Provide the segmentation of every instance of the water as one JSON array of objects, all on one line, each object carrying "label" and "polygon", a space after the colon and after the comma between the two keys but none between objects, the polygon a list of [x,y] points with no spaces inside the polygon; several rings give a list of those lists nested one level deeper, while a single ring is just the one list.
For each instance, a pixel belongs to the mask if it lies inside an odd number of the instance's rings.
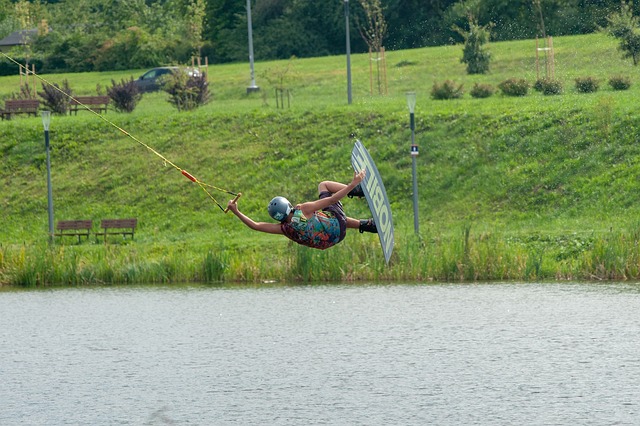
[{"label": "water", "polygon": [[640,285],[620,283],[598,284],[541,284],[423,285],[358,285],[251,288],[165,287],[74,289],[0,292],[0,425],[323,425],[628,425],[640,423],[640,343]]}]

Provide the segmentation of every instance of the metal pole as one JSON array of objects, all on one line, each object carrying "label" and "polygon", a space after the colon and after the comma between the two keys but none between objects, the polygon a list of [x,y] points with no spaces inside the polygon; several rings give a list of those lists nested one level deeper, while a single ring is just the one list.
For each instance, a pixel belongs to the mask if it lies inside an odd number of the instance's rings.
[{"label": "metal pole", "polygon": [[254,63],[253,41],[252,32],[251,7],[251,0],[247,0],[247,12],[248,34],[249,51],[250,69],[251,85],[247,89],[247,94],[259,90],[259,88],[256,84],[255,80]]},{"label": "metal pole", "polygon": [[410,115],[411,139],[412,172],[413,182],[413,202],[414,222],[414,226],[415,234],[418,235],[419,233],[418,206],[418,196],[417,173],[417,162],[418,148],[415,142],[415,119],[413,111]]},{"label": "metal pole", "polygon": [[408,92],[406,94],[410,115],[411,143],[412,170],[413,184],[413,200],[414,224],[415,234],[419,235],[418,202],[417,168],[416,161],[417,163],[418,147],[415,142],[415,116],[416,92]]},{"label": "metal pole", "polygon": [[53,241],[53,236],[54,232],[53,227],[54,218],[53,211],[52,185],[51,180],[50,149],[49,135],[50,111],[43,111],[42,116],[44,128],[45,141],[46,159],[47,176],[48,196],[48,215],[49,237],[49,242],[52,243]]},{"label": "metal pole", "polygon": [[346,38],[346,50],[347,72],[347,82],[348,102],[349,106],[352,102],[352,91],[351,68],[351,64],[350,57],[351,53],[350,44],[350,39],[349,16],[349,0],[344,0],[345,14]]}]

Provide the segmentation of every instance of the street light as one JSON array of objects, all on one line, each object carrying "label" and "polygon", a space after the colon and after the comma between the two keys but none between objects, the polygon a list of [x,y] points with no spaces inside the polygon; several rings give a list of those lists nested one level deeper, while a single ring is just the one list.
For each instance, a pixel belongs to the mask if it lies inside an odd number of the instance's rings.
[{"label": "street light", "polygon": [[418,147],[415,142],[415,116],[416,94],[415,92],[407,92],[406,95],[410,116],[411,142],[411,150],[410,152],[412,159],[413,194],[414,225],[415,233],[417,236],[419,233],[418,206],[418,192],[417,179],[416,164],[418,153]]},{"label": "street light", "polygon": [[247,11],[248,33],[249,53],[250,67],[251,85],[247,89],[247,93],[249,93],[260,90],[255,81],[254,62],[253,42],[252,31],[251,8],[251,0],[247,0]]},{"label": "street light", "polygon": [[49,241],[53,243],[53,233],[54,235],[53,226],[53,207],[52,190],[51,177],[50,154],[49,131],[50,124],[51,118],[51,111],[42,111],[42,120],[44,129],[45,141],[46,159],[47,175],[48,197],[48,214],[49,236]]},{"label": "street light", "polygon": [[345,17],[346,35],[346,50],[347,72],[347,82],[348,102],[349,106],[352,102],[352,83],[351,79],[350,46],[350,40],[349,17],[349,0],[344,0]]}]

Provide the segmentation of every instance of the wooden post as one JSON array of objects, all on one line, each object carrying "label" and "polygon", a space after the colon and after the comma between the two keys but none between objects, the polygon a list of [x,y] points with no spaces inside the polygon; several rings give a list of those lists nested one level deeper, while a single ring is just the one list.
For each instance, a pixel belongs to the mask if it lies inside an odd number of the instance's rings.
[{"label": "wooden post", "polygon": [[555,79],[555,63],[554,54],[553,41],[551,36],[549,36],[549,40],[548,44],[549,48],[549,59],[550,73],[550,77]]},{"label": "wooden post", "polygon": [[[31,64],[31,70],[29,70],[29,64],[23,65],[19,63],[20,86],[21,92],[24,88],[28,90],[28,95],[34,99],[36,98],[37,94],[37,88],[35,84],[35,64]],[[30,72],[32,77],[29,77]],[[32,85],[29,85],[31,81]],[[33,94],[30,92],[33,91]]]},{"label": "wooden post", "polygon": [[539,40],[537,36],[536,37],[536,47],[535,51],[536,63],[536,70],[537,80],[541,79],[540,78],[539,61]]},{"label": "wooden post", "polygon": [[544,51],[544,58],[545,62],[544,66],[545,72],[545,77],[553,79],[555,78],[555,67],[554,63],[555,61],[553,43],[552,37],[548,35],[548,37],[544,39],[544,47],[539,47],[539,40],[536,36],[536,69],[537,79],[540,79],[540,63],[539,51]]},{"label": "wooden post", "polygon": [[386,70],[386,63],[385,48],[381,46],[382,62],[382,69],[383,79],[384,95],[388,95],[387,75]]},{"label": "wooden post", "polygon": [[370,47],[369,50],[369,55],[370,73],[370,94],[373,95],[373,79],[372,60],[372,52]]}]

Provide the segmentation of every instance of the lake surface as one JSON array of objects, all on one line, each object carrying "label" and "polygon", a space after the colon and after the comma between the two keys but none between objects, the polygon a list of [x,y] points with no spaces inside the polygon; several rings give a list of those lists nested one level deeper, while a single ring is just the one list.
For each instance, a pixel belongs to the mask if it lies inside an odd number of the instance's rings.
[{"label": "lake surface", "polygon": [[640,285],[624,283],[568,283],[506,284],[328,285],[277,287],[119,287],[0,292],[0,425],[522,425],[637,425],[640,421]]}]

